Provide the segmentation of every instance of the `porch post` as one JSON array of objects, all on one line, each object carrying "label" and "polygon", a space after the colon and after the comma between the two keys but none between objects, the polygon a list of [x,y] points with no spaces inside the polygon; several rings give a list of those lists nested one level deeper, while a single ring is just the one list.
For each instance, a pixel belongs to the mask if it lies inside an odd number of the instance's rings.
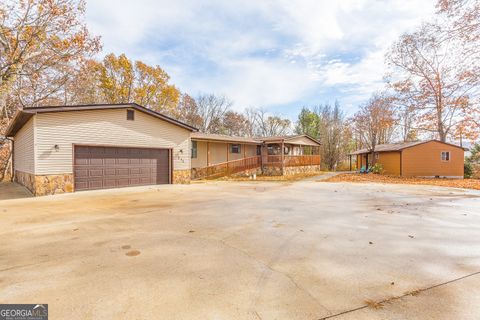
[{"label": "porch post", "polygon": [[227,175],[229,175],[229,162],[228,164],[229,160],[229,143],[227,143],[226,146],[226,167]]},{"label": "porch post", "polygon": [[349,166],[351,172],[352,170],[352,156],[350,153],[349,158]]},{"label": "porch post", "polygon": [[281,166],[282,172],[282,176],[284,173],[284,140],[282,140],[281,149],[281,160],[282,164]]},{"label": "porch post", "polygon": [[207,168],[209,165],[209,152],[210,154],[209,149],[209,142],[207,142],[207,158],[206,156],[207,160]]}]

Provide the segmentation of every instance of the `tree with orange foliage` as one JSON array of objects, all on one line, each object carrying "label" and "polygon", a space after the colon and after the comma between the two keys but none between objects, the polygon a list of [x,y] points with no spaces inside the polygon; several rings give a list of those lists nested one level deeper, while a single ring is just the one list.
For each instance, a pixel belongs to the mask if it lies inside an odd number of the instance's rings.
[{"label": "tree with orange foliage", "polygon": [[[480,57],[479,6],[477,1],[453,0],[441,0],[438,5],[439,11],[434,21],[422,25],[415,32],[404,34],[391,48],[387,55],[387,62],[390,68],[389,81],[390,86],[396,91],[398,100],[405,99],[406,105],[414,108],[410,111],[417,113],[416,129],[422,131],[435,132],[440,140],[444,142],[457,131],[459,126],[463,127],[462,131],[474,139],[479,133],[478,121],[480,114],[478,100],[480,81]],[[413,100],[413,105],[406,99]]]},{"label": "tree with orange foliage", "polygon": [[[57,104],[64,100],[65,92],[65,87],[71,79],[71,75],[85,59],[99,51],[100,47],[99,38],[91,36],[81,18],[85,12],[85,0],[1,0],[0,5],[0,136],[19,106],[35,106],[53,103]],[[10,143],[3,143],[0,148],[0,181],[11,166]]]},{"label": "tree with orange foliage", "polygon": [[[104,60],[100,62],[92,60],[87,61],[80,70],[75,77],[76,86],[70,87],[70,93],[72,97],[73,103],[127,103],[134,102],[153,110],[166,113],[172,115],[180,100],[180,92],[175,86],[168,83],[170,79],[169,75],[159,66],[151,66],[141,61],[132,61],[124,54],[117,56],[112,53],[105,56]],[[82,83],[82,86],[78,86],[78,83]]]},{"label": "tree with orange foliage", "polygon": [[32,106],[40,105],[46,100],[59,96],[72,71],[84,58],[97,52],[100,48],[99,39],[91,36],[81,18],[85,11],[85,0],[5,0],[0,3],[0,115],[2,119],[10,118],[15,111],[15,106],[7,104],[8,97],[14,95],[17,104]]}]

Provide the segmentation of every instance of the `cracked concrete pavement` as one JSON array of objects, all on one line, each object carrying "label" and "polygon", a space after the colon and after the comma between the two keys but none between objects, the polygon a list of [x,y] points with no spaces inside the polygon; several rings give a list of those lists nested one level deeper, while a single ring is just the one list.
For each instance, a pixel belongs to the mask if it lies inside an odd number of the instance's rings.
[{"label": "cracked concrete pavement", "polygon": [[[471,275],[480,271],[480,192],[427,186],[303,182],[212,182],[200,184],[132,188],[0,201],[0,302],[5,303],[48,303],[52,319],[301,319],[469,319],[477,319],[480,312],[480,275]],[[452,282],[419,292],[425,289],[448,281]]]}]

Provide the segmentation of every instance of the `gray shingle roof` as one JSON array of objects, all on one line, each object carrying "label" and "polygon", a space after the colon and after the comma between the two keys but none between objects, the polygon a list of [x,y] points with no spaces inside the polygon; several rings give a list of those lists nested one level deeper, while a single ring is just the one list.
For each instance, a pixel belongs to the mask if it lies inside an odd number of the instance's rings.
[{"label": "gray shingle roof", "polygon": [[[463,148],[457,145],[449,143],[442,142],[438,140],[429,140],[425,141],[402,142],[386,144],[381,144],[376,146],[375,148],[375,152],[385,152],[398,151],[414,146],[434,141],[461,148],[463,149]],[[355,155],[360,154],[371,153],[371,150],[365,148],[353,152],[350,154]]]}]

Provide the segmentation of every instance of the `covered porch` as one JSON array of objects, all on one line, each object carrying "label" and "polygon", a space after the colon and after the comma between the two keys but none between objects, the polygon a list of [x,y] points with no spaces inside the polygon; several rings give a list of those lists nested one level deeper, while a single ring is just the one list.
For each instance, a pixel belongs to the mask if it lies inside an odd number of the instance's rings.
[{"label": "covered porch", "polygon": [[312,138],[305,135],[293,136],[259,138],[257,139],[216,135],[211,134],[195,133],[192,137],[192,179],[213,178],[231,175],[246,175],[259,174],[268,175],[282,175],[313,171],[320,171],[320,143]]},{"label": "covered porch", "polygon": [[320,171],[321,158],[320,154],[321,150],[321,146],[319,142],[308,136],[304,135],[300,135],[298,136],[274,137],[264,139],[262,147],[262,166],[264,173],[267,173],[271,175],[283,175],[293,171],[294,172],[299,171],[292,168],[293,167],[300,167]]}]

